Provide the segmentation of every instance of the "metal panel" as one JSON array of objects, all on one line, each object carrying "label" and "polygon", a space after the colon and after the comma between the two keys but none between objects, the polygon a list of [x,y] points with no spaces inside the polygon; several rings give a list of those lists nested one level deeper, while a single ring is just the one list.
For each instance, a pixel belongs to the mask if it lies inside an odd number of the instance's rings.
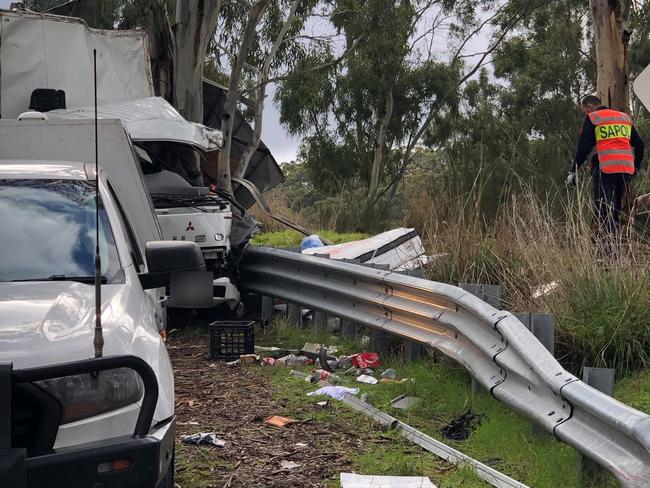
[{"label": "metal panel", "polygon": [[242,264],[240,288],[316,308],[330,314],[431,346],[464,365],[471,375],[497,398],[608,469],[625,487],[645,487],[650,485],[650,417],[605,395],[582,382],[566,371],[520,321],[507,311],[500,311],[458,287],[351,264],[268,248],[250,247]]}]

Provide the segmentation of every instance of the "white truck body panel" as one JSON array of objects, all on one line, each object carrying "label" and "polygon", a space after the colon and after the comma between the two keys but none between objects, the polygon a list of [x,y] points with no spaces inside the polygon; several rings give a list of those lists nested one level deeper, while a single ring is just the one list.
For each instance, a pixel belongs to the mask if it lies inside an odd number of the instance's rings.
[{"label": "white truck body panel", "polygon": [[154,96],[145,31],[111,31],[90,29],[81,19],[20,11],[16,12],[3,10],[0,14],[0,113],[3,118],[15,118],[27,109],[32,91],[38,88],[51,88],[65,90],[67,107],[94,105],[93,70],[93,49],[97,49],[98,104],[114,103]]},{"label": "white truck body panel", "polygon": [[[175,142],[189,144],[204,151],[218,150],[222,146],[223,140],[221,131],[207,127],[201,124],[188,121],[181,116],[171,104],[161,97],[150,97],[135,100],[98,106],[98,119],[120,119],[123,123],[132,140],[137,141],[158,141]],[[47,112],[48,117],[71,119],[94,119],[95,113],[94,106],[76,107],[54,110]]]},{"label": "white truck body panel", "polygon": [[[0,282],[0,361],[12,361],[16,368],[46,365],[93,357],[94,317],[94,285],[68,281],[52,282]],[[153,424],[171,417],[174,411],[174,394],[173,373],[166,347],[159,333],[164,314],[157,290],[143,290],[127,245],[128,237],[115,202],[107,189],[105,175],[100,180],[100,192],[113,234],[124,279],[122,283],[102,285],[102,324],[105,343],[103,355],[132,354],[146,360],[158,377],[159,393]],[[137,403],[117,410],[64,425],[59,428],[55,448],[132,433],[137,415]],[[83,166],[77,163],[0,160],[0,179],[87,179]]]}]

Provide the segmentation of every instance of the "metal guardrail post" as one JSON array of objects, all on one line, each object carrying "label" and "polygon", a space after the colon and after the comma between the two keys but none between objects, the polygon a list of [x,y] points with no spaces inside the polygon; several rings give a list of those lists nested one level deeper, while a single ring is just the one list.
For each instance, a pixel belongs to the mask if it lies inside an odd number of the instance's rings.
[{"label": "metal guardrail post", "polygon": [[272,319],[274,310],[273,301],[273,297],[261,295],[261,320],[263,325],[266,325]]},{"label": "metal guardrail post", "polygon": [[357,326],[353,322],[348,320],[342,319],[341,322],[341,333],[342,337],[347,338],[352,338],[356,337],[357,333]]},{"label": "metal guardrail post", "polygon": [[422,359],[426,357],[425,349],[423,345],[419,343],[413,341],[405,340],[403,344],[403,360],[409,362],[417,361]]},{"label": "metal guardrail post", "polygon": [[[584,367],[582,377],[583,382],[609,396],[613,396],[614,392],[615,374],[615,369],[607,368]],[[598,486],[599,479],[606,473],[597,463],[580,453],[579,456],[578,467],[581,486],[586,487]]]},{"label": "metal guardrail post", "polygon": [[300,305],[292,303],[287,303],[287,318],[289,325],[300,327],[302,327],[302,318],[301,309]]},{"label": "metal guardrail post", "polygon": [[554,355],[554,330],[555,320],[553,314],[521,313],[515,313],[515,317],[522,322],[550,353]]},{"label": "metal guardrail post", "polygon": [[314,320],[314,327],[317,332],[323,332],[327,330],[327,314],[323,312],[318,310],[314,310],[313,314]]},{"label": "metal guardrail post", "polygon": [[390,334],[379,330],[373,330],[371,333],[371,342],[375,352],[383,359],[390,354]]},{"label": "metal guardrail post", "polygon": [[474,295],[498,310],[502,310],[502,289],[501,285],[474,284],[462,283],[458,283],[460,288]]}]

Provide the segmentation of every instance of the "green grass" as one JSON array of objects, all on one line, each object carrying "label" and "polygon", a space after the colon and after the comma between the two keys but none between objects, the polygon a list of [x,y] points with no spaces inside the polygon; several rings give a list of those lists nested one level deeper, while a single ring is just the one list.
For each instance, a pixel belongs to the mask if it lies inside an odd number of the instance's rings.
[{"label": "green grass", "polygon": [[[410,425],[478,460],[532,487],[553,488],[560,486],[568,488],[581,486],[577,472],[578,452],[547,434],[531,433],[531,424],[481,389],[473,395],[470,376],[463,369],[446,360],[436,362],[429,360],[404,364],[397,360],[389,359],[383,367],[394,367],[401,378],[411,378],[410,382],[395,384],[360,385],[351,378],[344,378],[344,385],[359,387],[366,393],[371,404]],[[449,465],[393,433],[383,434],[374,427],[368,430],[368,419],[338,404],[333,411],[321,411],[314,413],[314,420],[337,422],[352,416],[369,439],[367,451],[355,453],[352,458],[357,472],[364,474],[408,475],[429,476],[439,487],[472,486],[488,486],[468,468],[447,470]],[[319,401],[305,395],[315,387],[288,375],[288,370],[283,368],[267,368],[277,395],[286,401],[286,415],[296,415],[307,403]],[[439,430],[452,419],[470,409],[475,413],[483,416],[483,420],[468,440],[459,442],[444,439]],[[276,341],[275,345],[294,346],[306,341],[329,343],[334,342],[328,337],[316,337],[308,331],[290,327],[282,323],[275,334],[267,329],[267,337]],[[422,400],[407,412],[391,409],[390,400],[402,394],[417,396]],[[650,376],[639,381],[650,382]],[[354,344],[349,344],[344,350],[353,348]]]},{"label": "green grass", "polygon": [[[286,230],[279,232],[258,233],[253,239],[252,244],[271,247],[288,247],[300,245],[304,235],[294,230]],[[336,244],[363,239],[369,236],[361,233],[340,233],[333,231],[328,231],[322,230],[315,233],[320,236],[329,240]]]},{"label": "green grass", "polygon": [[650,370],[645,370],[617,381],[615,385],[615,397],[622,402],[650,415]]}]

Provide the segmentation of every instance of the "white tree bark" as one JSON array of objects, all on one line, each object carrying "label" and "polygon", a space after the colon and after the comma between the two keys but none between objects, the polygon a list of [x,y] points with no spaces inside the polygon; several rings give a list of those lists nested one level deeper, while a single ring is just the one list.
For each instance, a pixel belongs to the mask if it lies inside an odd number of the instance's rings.
[{"label": "white tree bark", "polygon": [[629,113],[629,69],[628,50],[630,34],[627,30],[629,18],[629,6],[625,0],[589,0],[593,20],[596,49],[597,73],[597,92],[603,103],[613,109]]},{"label": "white tree bark", "polygon": [[202,78],[203,66],[209,41],[214,32],[222,0],[176,0],[176,21],[174,27],[175,40],[174,59],[174,93],[173,97],[175,106],[182,116],[191,121],[203,123],[202,88]]},{"label": "white tree bark", "polygon": [[266,88],[268,83],[270,67],[283,41],[295,18],[297,10],[302,0],[294,0],[291,6],[289,13],[278,34],[271,48],[265,57],[264,61],[260,74],[260,78],[256,92],[254,127],[253,136],[247,145],[242,155],[236,174],[240,178],[244,178],[251,159],[259,147],[262,132],[264,104],[266,96]]},{"label": "white tree bark", "polygon": [[227,95],[225,103],[221,127],[225,146],[219,155],[217,184],[219,188],[232,193],[232,189],[230,165],[230,156],[232,144],[233,129],[236,110],[240,92],[241,73],[249,51],[256,35],[256,29],[268,5],[270,0],[257,0],[250,8],[244,33],[238,53],[231,71]]},{"label": "white tree bark", "polygon": [[378,188],[380,174],[383,161],[383,149],[385,145],[386,136],[393,109],[393,93],[391,87],[386,96],[384,113],[380,124],[377,141],[375,149],[368,193],[368,197],[367,201],[369,206],[373,205]]}]

